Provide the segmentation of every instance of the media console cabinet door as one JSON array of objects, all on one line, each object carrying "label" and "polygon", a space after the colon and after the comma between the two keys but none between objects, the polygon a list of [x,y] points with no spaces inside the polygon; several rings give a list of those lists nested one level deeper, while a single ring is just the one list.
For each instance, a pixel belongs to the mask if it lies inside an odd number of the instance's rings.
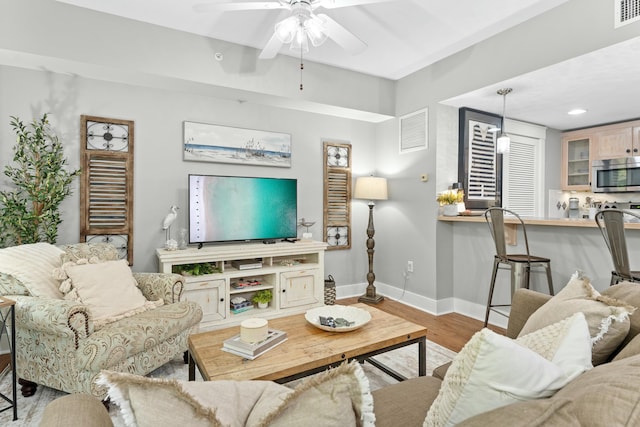
[{"label": "media console cabinet door", "polygon": [[225,297],[226,293],[226,282],[224,279],[206,280],[195,280],[191,278],[187,280],[183,296],[186,300],[197,303],[201,306],[203,313],[202,323],[214,322],[226,319],[226,315],[227,305]]},{"label": "media console cabinet door", "polygon": [[281,274],[280,283],[280,292],[281,296],[280,303],[280,308],[288,308],[317,303],[319,300],[316,289],[320,285],[319,270],[315,269],[313,270],[306,270],[286,272]]}]

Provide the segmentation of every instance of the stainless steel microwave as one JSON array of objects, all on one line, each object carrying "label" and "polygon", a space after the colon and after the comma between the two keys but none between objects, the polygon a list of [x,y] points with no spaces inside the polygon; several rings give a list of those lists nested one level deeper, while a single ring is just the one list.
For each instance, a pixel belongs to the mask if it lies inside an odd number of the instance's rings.
[{"label": "stainless steel microwave", "polygon": [[632,192],[640,192],[640,156],[601,160],[594,160],[592,163],[592,192],[597,193]]}]

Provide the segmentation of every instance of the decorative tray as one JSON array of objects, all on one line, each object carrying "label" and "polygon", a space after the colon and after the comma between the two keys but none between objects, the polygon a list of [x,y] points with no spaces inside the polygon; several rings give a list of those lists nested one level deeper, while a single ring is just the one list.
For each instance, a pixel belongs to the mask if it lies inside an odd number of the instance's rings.
[{"label": "decorative tray", "polygon": [[355,330],[363,326],[371,320],[371,316],[368,311],[355,307],[339,305],[327,306],[319,307],[309,310],[305,314],[305,319],[314,326],[320,329],[331,332],[346,332]]}]

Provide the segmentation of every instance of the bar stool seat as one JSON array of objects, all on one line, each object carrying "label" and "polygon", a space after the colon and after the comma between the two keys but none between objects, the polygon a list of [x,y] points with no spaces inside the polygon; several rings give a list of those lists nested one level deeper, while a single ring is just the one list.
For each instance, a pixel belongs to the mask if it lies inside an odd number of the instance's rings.
[{"label": "bar stool seat", "polygon": [[[487,305],[485,315],[484,326],[488,325],[489,316],[491,311],[507,317],[509,316],[496,308],[499,307],[508,307],[512,304],[493,304],[493,296],[498,271],[503,263],[509,267],[502,267],[504,269],[510,269],[511,273],[511,298],[517,288],[522,287],[529,288],[530,284],[530,274],[532,268],[540,267],[545,268],[548,287],[550,295],[554,295],[552,278],[550,264],[551,260],[548,258],[532,255],[530,253],[525,224],[518,214],[510,210],[497,207],[487,209],[484,213],[485,219],[489,227],[496,249]],[[504,213],[512,215],[519,221],[519,225],[522,229],[526,251],[526,254],[508,254],[506,247],[506,236],[504,224]]]}]

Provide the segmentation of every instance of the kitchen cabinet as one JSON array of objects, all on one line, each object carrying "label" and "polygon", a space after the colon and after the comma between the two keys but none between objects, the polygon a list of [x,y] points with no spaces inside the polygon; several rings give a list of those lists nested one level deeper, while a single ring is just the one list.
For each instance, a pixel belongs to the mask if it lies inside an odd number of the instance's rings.
[{"label": "kitchen cabinet", "polygon": [[640,155],[640,142],[639,138],[640,132],[640,121],[634,121],[594,128],[594,141],[592,155],[592,160],[608,159]]},{"label": "kitchen cabinet", "polygon": [[563,133],[562,142],[561,186],[564,191],[591,191],[591,169],[592,161],[596,160],[617,158],[633,156],[640,156],[640,120],[636,120]]},{"label": "kitchen cabinet", "polygon": [[588,131],[576,131],[563,134],[562,142],[562,169],[561,174],[562,180],[561,184],[562,190],[569,191],[587,191],[591,189],[590,183],[592,139],[592,134]]}]

